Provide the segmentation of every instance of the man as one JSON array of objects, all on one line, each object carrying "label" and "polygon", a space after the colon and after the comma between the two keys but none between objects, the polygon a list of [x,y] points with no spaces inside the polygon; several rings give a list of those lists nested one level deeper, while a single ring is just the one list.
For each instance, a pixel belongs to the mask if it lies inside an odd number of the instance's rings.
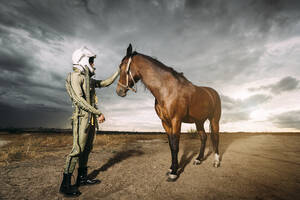
[{"label": "man", "polygon": [[[67,196],[78,196],[82,193],[77,188],[82,185],[91,185],[100,183],[100,180],[87,178],[87,164],[89,155],[92,149],[95,130],[98,125],[97,122],[101,123],[105,121],[105,117],[97,108],[97,97],[95,92],[95,88],[106,87],[113,83],[119,74],[119,70],[116,72],[109,78],[105,80],[96,80],[91,77],[95,74],[94,60],[97,56],[88,49],[89,48],[83,47],[74,52],[72,56],[73,64],[73,72],[68,74],[66,81],[66,88],[68,93],[71,98],[73,104],[74,110],[72,117],[73,141],[73,147],[71,152],[67,157],[63,175],[63,179],[60,188],[60,193],[61,193]],[[75,185],[71,185],[71,177],[78,161],[78,165],[79,163],[77,180]]]}]

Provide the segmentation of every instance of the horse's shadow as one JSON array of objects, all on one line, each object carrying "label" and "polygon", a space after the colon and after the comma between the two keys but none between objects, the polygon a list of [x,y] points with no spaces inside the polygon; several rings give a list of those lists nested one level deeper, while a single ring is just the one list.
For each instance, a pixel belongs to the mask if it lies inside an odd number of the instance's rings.
[{"label": "horse's shadow", "polygon": [[196,149],[185,146],[183,153],[179,162],[179,171],[178,169],[177,174],[179,179],[181,173],[183,173],[185,168],[192,160],[195,155],[197,155],[197,153]]},{"label": "horse's shadow", "polygon": [[[101,171],[103,172],[105,171],[116,164],[122,162],[122,161],[134,156],[140,156],[144,154],[144,152],[140,150],[130,149],[128,150],[124,150],[117,153],[104,164],[100,167],[99,168],[92,171],[88,176],[90,178],[96,178]],[[187,141],[183,141],[183,152],[180,159],[179,164],[179,169],[177,173],[178,177],[184,172],[186,166],[192,161],[195,156],[199,154],[200,147],[201,143],[200,138],[195,138],[195,135],[188,139],[196,139],[199,141],[196,143],[191,144]],[[220,138],[221,140],[219,147],[220,149],[220,160],[222,161],[223,156],[228,148],[231,144],[231,143],[237,139],[239,138],[237,137],[231,137],[230,139],[226,139],[226,141],[222,142],[222,138]],[[206,148],[203,160],[204,162],[213,152],[210,139],[208,134],[207,144],[206,142]]]},{"label": "horse's shadow", "polygon": [[117,153],[111,158],[103,165],[99,168],[92,171],[88,176],[88,177],[93,179],[96,178],[101,171],[103,172],[107,170],[114,165],[121,162],[126,159],[130,157],[136,156],[140,156],[144,154],[144,152],[140,150],[135,150],[131,149],[129,150],[125,150]]},{"label": "horse's shadow", "polygon": [[[183,143],[183,153],[180,159],[179,164],[179,169],[177,173],[178,177],[184,172],[186,166],[192,161],[194,157],[198,155],[200,150],[201,142],[197,135],[194,135],[189,137],[189,139],[199,139],[199,142],[195,143],[192,145],[188,143],[184,142]],[[226,152],[228,148],[237,138],[235,137],[231,137],[230,139],[226,139],[226,141],[222,142],[222,138],[223,139],[225,135],[222,135],[220,138],[221,143],[220,141],[219,147],[220,151],[220,162],[221,160],[222,162],[223,156]],[[202,161],[203,163],[213,152],[213,148],[211,142],[210,136],[208,133],[208,135],[204,157]]]},{"label": "horse's shadow", "polygon": [[[185,144],[184,146],[183,153],[179,162],[179,171],[178,169],[177,174],[179,179],[180,174],[184,172],[185,168],[199,152],[200,146],[195,148],[195,147],[196,146],[192,145]],[[205,161],[212,153],[213,152],[209,149],[207,153],[204,156],[203,161]]]}]

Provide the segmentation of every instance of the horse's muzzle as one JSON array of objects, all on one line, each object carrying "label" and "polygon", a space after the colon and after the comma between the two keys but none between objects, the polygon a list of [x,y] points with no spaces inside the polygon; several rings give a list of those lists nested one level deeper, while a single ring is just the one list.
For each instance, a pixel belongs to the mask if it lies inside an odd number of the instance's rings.
[{"label": "horse's muzzle", "polygon": [[126,95],[126,90],[125,92],[123,88],[119,88],[119,86],[116,90],[116,94],[117,92],[118,96],[123,97],[127,96]]}]

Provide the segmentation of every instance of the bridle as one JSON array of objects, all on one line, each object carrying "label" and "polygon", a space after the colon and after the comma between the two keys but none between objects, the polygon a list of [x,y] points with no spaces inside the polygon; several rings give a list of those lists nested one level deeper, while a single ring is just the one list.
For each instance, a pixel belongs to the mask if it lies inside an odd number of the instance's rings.
[{"label": "bridle", "polygon": [[[137,92],[137,88],[136,83],[134,79],[130,70],[130,65],[132,61],[132,58],[130,57],[127,64],[126,69],[126,85],[125,85],[119,82],[121,81],[119,79],[118,85],[119,85],[124,88],[127,89],[129,89],[136,93]],[[129,75],[134,84],[133,87],[129,87]]]}]

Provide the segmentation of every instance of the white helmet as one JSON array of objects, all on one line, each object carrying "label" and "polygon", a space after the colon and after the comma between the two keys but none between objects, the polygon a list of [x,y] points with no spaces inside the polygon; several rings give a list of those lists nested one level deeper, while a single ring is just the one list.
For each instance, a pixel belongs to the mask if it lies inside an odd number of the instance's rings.
[{"label": "white helmet", "polygon": [[86,47],[84,46],[79,49],[75,50],[72,55],[73,66],[77,68],[81,71],[84,71],[85,66],[87,66],[90,72],[90,73],[94,74],[95,69],[90,65],[89,60],[90,57],[96,57],[96,54],[95,54],[90,50]]}]

